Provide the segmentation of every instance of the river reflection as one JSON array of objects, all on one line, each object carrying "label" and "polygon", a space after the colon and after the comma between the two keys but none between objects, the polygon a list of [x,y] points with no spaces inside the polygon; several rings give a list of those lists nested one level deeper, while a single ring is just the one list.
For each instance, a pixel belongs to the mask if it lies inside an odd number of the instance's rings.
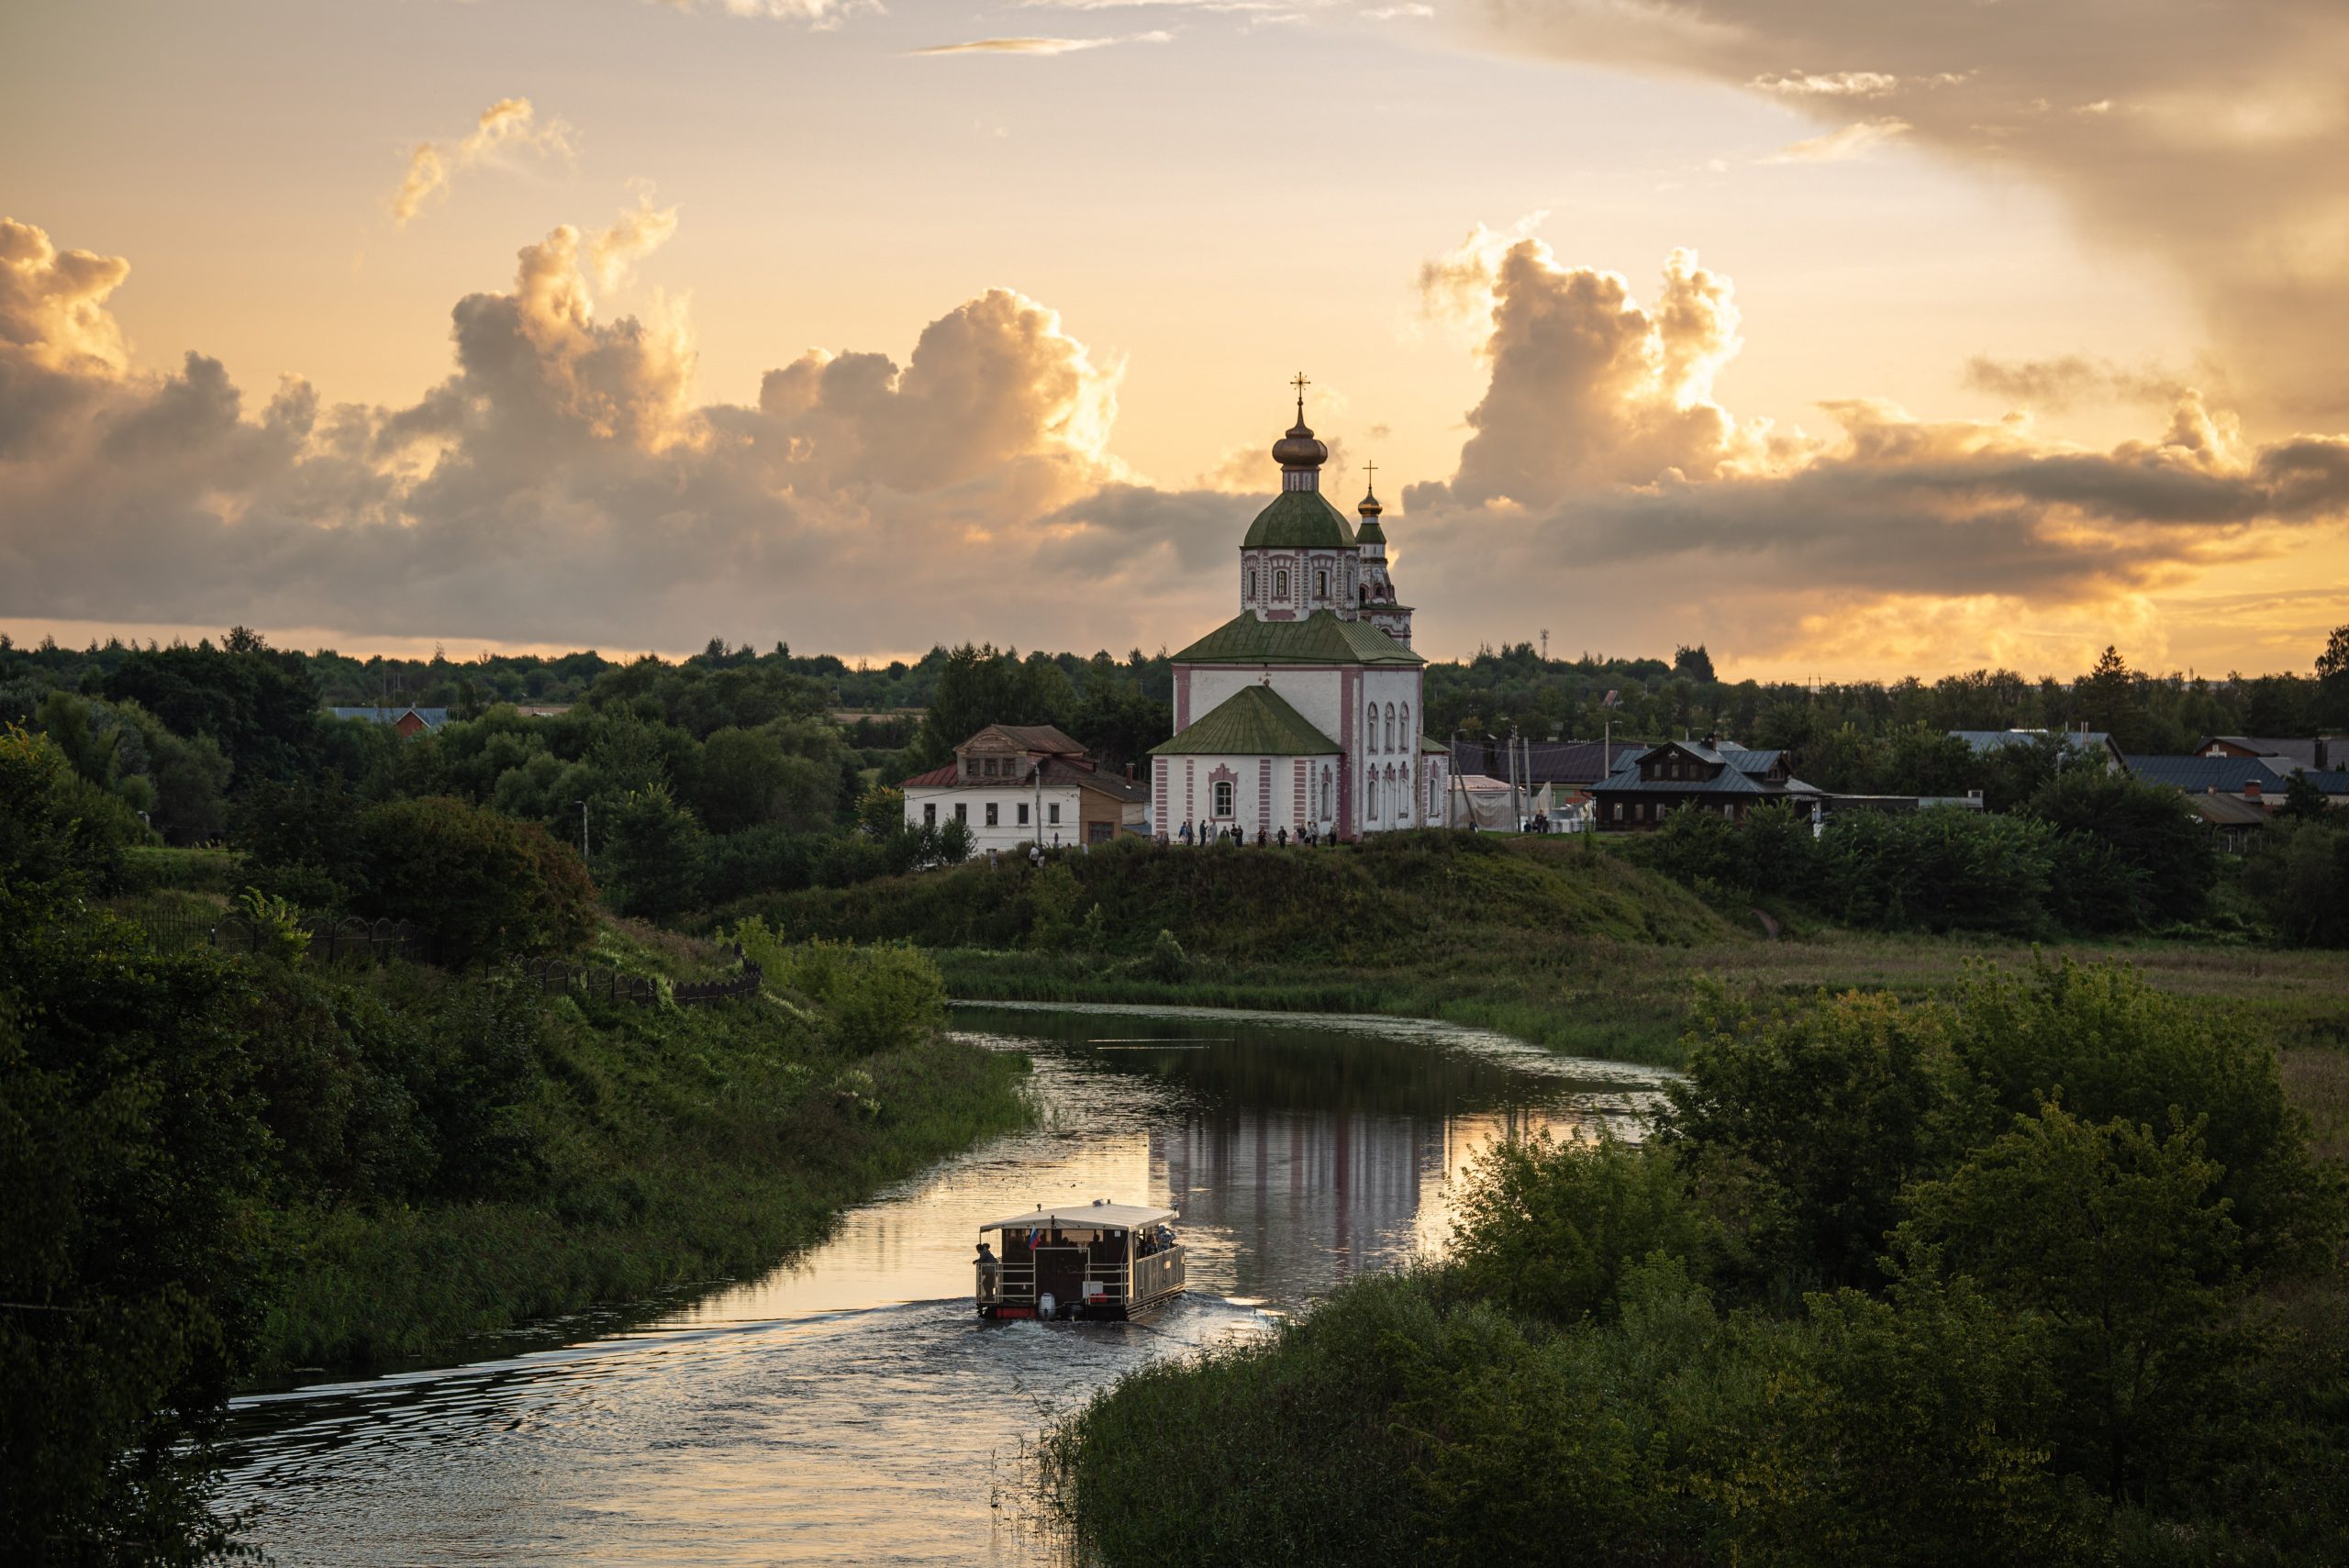
[{"label": "river reflection", "polygon": [[[512,1562],[673,1563],[1052,1562],[1062,1553],[1022,1504],[1019,1453],[1043,1422],[1147,1360],[1247,1335],[1353,1275],[1441,1248],[1459,1170],[1492,1140],[1543,1128],[1588,1134],[1608,1124],[1630,1137],[1660,1077],[1649,1070],[1561,1058],[1480,1031],[1377,1019],[1297,1020],[1242,1013],[958,1007],[955,1026],[981,1042],[1033,1055],[1039,1124],[937,1167],[845,1216],[829,1240],[771,1272],[629,1329],[450,1367],[240,1399],[232,1433],[229,1505],[260,1509],[258,1539],[281,1562]],[[1180,1211],[1191,1295],[1134,1325],[983,1324],[969,1308],[971,1250],[978,1223],[1041,1203],[1096,1196],[1160,1203]]]}]

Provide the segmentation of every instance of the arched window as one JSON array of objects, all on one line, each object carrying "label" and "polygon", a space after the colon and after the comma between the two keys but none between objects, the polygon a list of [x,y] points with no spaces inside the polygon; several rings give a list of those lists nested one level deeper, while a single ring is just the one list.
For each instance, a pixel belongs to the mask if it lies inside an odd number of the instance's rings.
[{"label": "arched window", "polygon": [[1366,820],[1375,821],[1379,815],[1379,795],[1377,772],[1373,768],[1366,781],[1365,795],[1366,803]]},{"label": "arched window", "polygon": [[1389,751],[1396,750],[1397,744],[1395,704],[1390,703],[1386,706],[1385,725],[1386,750]]},{"label": "arched window", "polygon": [[1286,601],[1288,597],[1289,586],[1288,572],[1285,569],[1277,569],[1275,573],[1275,599]]},{"label": "arched window", "polygon": [[1378,734],[1377,729],[1378,719],[1375,703],[1366,706],[1365,727],[1363,747],[1364,753],[1377,750]]},{"label": "arched window", "polygon": [[1257,596],[1257,573],[1252,566],[1246,573],[1246,596],[1252,600]]},{"label": "arched window", "polygon": [[1417,741],[1411,730],[1411,722],[1409,706],[1406,703],[1400,709],[1400,735],[1403,747],[1407,752],[1417,752]]},{"label": "arched window", "polygon": [[1324,568],[1317,571],[1315,593],[1317,599],[1326,599],[1329,595],[1328,570]]}]

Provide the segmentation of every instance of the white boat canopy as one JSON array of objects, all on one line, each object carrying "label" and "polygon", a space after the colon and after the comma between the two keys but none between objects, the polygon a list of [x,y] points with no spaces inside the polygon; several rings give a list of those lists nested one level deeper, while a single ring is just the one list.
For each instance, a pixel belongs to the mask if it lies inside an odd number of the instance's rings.
[{"label": "white boat canopy", "polygon": [[1039,1207],[1030,1212],[981,1225],[981,1231],[1019,1230],[1051,1229],[1135,1229],[1174,1219],[1177,1216],[1173,1209],[1111,1203],[1105,1200]]}]

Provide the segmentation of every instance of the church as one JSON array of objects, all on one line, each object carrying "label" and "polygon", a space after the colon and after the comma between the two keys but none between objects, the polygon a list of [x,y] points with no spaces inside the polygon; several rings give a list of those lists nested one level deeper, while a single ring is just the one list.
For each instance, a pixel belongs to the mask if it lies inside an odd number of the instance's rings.
[{"label": "church", "polygon": [[1271,450],[1281,473],[1281,492],[1257,516],[1240,544],[1238,615],[1173,656],[1174,736],[1152,750],[1152,805],[1154,828],[1173,839],[1188,823],[1195,837],[1236,828],[1250,841],[1282,830],[1341,838],[1439,824],[1443,817],[1447,751],[1421,736],[1424,661],[1411,650],[1411,608],[1398,600],[1387,566],[1381,504],[1368,489],[1353,523],[1320,493],[1320,471],[1330,453],[1304,421],[1302,376],[1298,377],[1297,422]]}]

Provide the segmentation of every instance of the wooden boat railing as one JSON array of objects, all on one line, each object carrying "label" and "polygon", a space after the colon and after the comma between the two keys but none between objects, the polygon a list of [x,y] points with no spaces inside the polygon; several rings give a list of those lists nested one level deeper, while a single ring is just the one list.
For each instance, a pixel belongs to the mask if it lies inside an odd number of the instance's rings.
[{"label": "wooden boat railing", "polygon": [[1184,1279],[1182,1245],[1178,1243],[1173,1247],[1136,1259],[1132,1264],[1131,1302],[1146,1303],[1179,1286]]}]

